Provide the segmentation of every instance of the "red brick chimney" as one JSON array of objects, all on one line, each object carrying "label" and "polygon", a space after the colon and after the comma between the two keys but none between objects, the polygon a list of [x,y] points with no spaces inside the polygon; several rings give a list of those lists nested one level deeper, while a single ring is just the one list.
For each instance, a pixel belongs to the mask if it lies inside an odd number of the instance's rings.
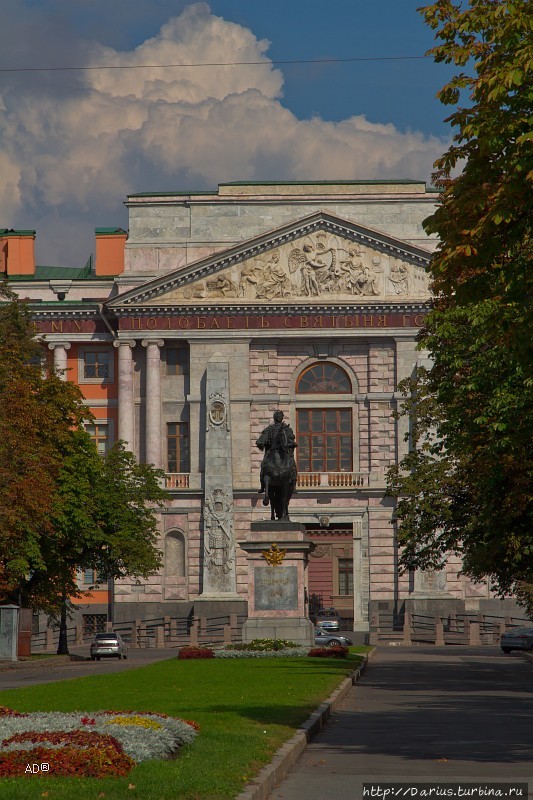
[{"label": "red brick chimney", "polygon": [[121,274],[124,270],[124,259],[125,243],[127,239],[127,232],[120,228],[95,228],[96,242],[95,265],[96,275],[103,276],[113,276]]},{"label": "red brick chimney", "polygon": [[35,256],[34,252],[35,234],[35,230],[20,230],[0,228],[0,273],[8,277],[26,275],[30,276],[35,274]]}]

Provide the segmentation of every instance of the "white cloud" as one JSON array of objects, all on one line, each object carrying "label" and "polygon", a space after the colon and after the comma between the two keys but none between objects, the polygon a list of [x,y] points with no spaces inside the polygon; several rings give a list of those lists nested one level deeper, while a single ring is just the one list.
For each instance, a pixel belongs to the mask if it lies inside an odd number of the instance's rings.
[{"label": "white cloud", "polygon": [[[81,264],[85,259],[95,225],[127,224],[121,204],[127,192],[215,187],[218,181],[264,179],[428,178],[433,161],[445,149],[442,140],[415,132],[401,133],[391,124],[375,124],[358,115],[334,124],[317,117],[301,121],[281,103],[283,76],[266,57],[268,42],[256,40],[251,30],[213,15],[205,3],[196,3],[163,25],[158,34],[127,53],[99,44],[81,47],[88,66],[115,65],[217,63],[229,61],[262,61],[254,66],[105,70],[90,70],[60,93],[51,78],[29,93],[6,89],[0,99],[1,175],[0,191],[1,225],[37,228],[39,262]],[[77,236],[58,237],[58,220],[64,216]],[[86,225],[85,238],[79,231]]]}]

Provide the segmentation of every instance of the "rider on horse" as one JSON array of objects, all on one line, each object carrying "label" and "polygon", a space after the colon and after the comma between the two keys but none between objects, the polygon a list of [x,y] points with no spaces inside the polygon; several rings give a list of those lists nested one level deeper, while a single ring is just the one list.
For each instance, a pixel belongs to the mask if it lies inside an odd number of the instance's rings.
[{"label": "rider on horse", "polygon": [[256,442],[257,447],[265,452],[261,466],[260,477],[260,488],[258,493],[263,493],[265,489],[264,475],[265,471],[265,465],[268,461],[269,453],[273,448],[281,447],[287,452],[290,457],[293,457],[294,450],[297,446],[294,433],[289,424],[283,422],[284,415],[282,410],[276,410],[273,415],[274,422],[266,427]]}]

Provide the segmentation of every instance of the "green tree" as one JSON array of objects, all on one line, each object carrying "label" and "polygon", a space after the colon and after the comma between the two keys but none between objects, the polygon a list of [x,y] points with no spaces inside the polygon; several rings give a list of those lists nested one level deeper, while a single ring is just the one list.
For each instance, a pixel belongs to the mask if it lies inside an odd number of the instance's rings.
[{"label": "green tree", "polygon": [[57,481],[62,461],[62,452],[70,438],[72,429],[78,428],[87,414],[78,388],[53,374],[44,377],[42,362],[44,351],[42,345],[34,339],[33,327],[27,306],[19,301],[5,284],[0,284],[0,407],[0,595],[18,601],[21,584],[32,569],[42,566],[41,541],[52,533],[51,515],[58,499]]},{"label": "green tree", "polygon": [[75,430],[72,434],[58,477],[58,502],[51,518],[52,533],[40,542],[44,568],[34,570],[24,586],[24,591],[31,605],[46,611],[60,621],[60,640],[58,652],[67,653],[66,634],[68,598],[81,598],[82,592],[77,586],[76,573],[79,568],[96,570],[100,581],[128,577],[147,578],[161,567],[161,553],[157,546],[157,518],[154,512],[169,496],[161,486],[162,472],[148,465],[138,463],[132,453],[125,450],[122,442],[118,442],[103,459],[85,431]]},{"label": "green tree", "polygon": [[531,331],[533,140],[533,51],[531,6],[524,0],[475,0],[460,4],[440,0],[420,10],[440,41],[432,51],[436,61],[456,64],[462,70],[438,93],[443,104],[456,105],[469,98],[469,104],[458,106],[448,119],[457,130],[450,148],[436,163],[435,183],[443,190],[437,211],[425,222],[426,232],[439,235],[440,243],[430,265],[434,303],[420,338],[420,347],[429,351],[434,364],[431,370],[419,372],[401,386],[408,400],[403,410],[411,419],[412,452],[389,472],[389,492],[397,498],[398,538],[403,550],[401,562],[405,568],[439,568],[451,552],[462,555],[464,573],[475,579],[491,578],[493,587],[502,594],[514,593],[531,608],[533,583],[533,529],[531,515]]},{"label": "green tree", "polygon": [[[61,618],[63,635],[65,631],[67,598],[81,596],[76,580],[76,569],[95,569],[102,578],[148,577],[161,567],[161,554],[157,547],[157,507],[163,505],[169,494],[161,487],[162,472],[141,463],[119,441],[103,459],[83,427],[83,420],[91,417],[76,386],[42,367],[43,345],[35,340],[29,309],[4,284],[0,289],[5,302],[0,305],[0,595]],[[66,650],[66,639],[60,649]]]}]

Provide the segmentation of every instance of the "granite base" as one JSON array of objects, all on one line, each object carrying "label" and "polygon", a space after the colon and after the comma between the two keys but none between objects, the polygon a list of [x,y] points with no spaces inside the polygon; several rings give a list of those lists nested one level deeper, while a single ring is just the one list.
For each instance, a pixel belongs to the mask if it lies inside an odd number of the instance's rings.
[{"label": "granite base", "polygon": [[242,629],[242,641],[246,643],[256,639],[282,639],[292,641],[298,644],[311,646],[314,645],[314,626],[309,619],[302,617],[257,617],[255,618],[249,618],[245,623]]}]

